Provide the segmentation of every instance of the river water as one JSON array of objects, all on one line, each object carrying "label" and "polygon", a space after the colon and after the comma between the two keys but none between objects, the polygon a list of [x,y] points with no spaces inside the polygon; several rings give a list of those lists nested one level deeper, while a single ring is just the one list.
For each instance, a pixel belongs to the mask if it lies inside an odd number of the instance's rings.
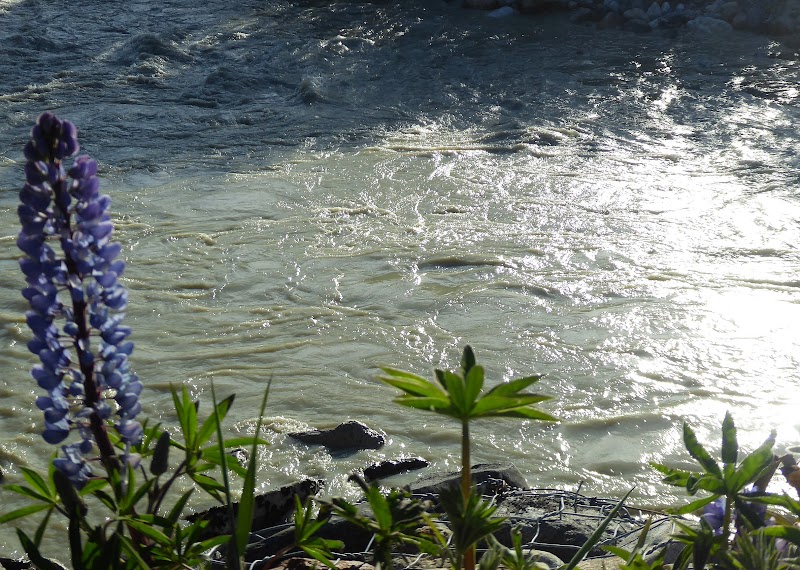
[{"label": "river water", "polygon": [[[648,460],[689,467],[679,434],[685,419],[716,449],[724,411],[733,411],[744,447],[752,449],[776,427],[780,450],[800,444],[800,320],[799,65],[769,57],[776,45],[768,38],[738,33],[716,38],[593,30],[553,16],[495,19],[439,1],[375,2],[131,0],[127,2],[0,0],[0,367],[0,469],[16,481],[18,463],[43,468],[52,449],[38,435],[41,414],[31,403],[39,390],[31,379],[16,238],[16,210],[23,166],[22,148],[37,114],[49,109],[77,124],[83,151],[100,161],[103,190],[112,196],[117,239],[122,242],[136,351],[131,362],[145,383],[144,414],[174,427],[168,385],[181,382],[208,403],[212,378],[219,394],[237,393],[229,432],[251,431],[263,388],[272,379],[266,426],[273,445],[263,454],[258,483],[263,490],[306,476],[325,478],[330,492],[350,494],[346,474],[379,459],[421,454],[442,471],[458,465],[458,428],[446,419],[393,405],[394,391],[373,381],[380,365],[398,366],[429,376],[433,366],[456,367],[461,348],[469,342],[487,369],[489,385],[533,372],[546,374],[537,389],[555,398],[542,406],[563,420],[558,426],[496,419],[474,424],[474,461],[511,460],[533,485],[575,489],[594,495],[618,496],[635,484],[634,503],[652,506],[674,504],[680,496],[660,483]],[[387,433],[386,448],[342,456],[293,442],[285,433],[310,427],[327,427],[355,418]],[[0,528],[0,549],[17,548],[12,527]],[[6,492],[2,510],[25,504]]]}]

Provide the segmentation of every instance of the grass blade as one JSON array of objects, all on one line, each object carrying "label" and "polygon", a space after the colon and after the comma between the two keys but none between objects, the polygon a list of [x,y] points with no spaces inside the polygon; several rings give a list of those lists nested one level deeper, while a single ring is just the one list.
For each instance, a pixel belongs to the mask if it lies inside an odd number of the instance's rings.
[{"label": "grass blade", "polygon": [[577,566],[602,538],[604,532],[634,489],[633,487],[616,505],[603,520],[598,527],[568,563],[558,570],[572,570]]}]

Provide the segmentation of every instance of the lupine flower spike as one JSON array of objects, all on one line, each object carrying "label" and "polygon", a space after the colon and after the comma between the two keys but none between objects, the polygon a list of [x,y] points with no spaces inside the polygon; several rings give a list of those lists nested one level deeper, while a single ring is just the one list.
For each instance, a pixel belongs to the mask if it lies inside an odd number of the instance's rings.
[{"label": "lupine flower spike", "polygon": [[32,376],[48,395],[37,397],[36,404],[44,413],[45,425],[43,437],[49,444],[62,444],[63,455],[55,460],[55,465],[79,488],[93,475],[87,460],[97,450],[106,468],[119,469],[117,457],[107,432],[111,417],[116,412],[114,427],[127,448],[122,460],[129,459],[130,446],[141,441],[142,427],[135,419],[141,408],[138,397],[143,387],[127,363],[134,344],[126,339],[132,331],[121,324],[125,314],[128,293],[118,281],[124,270],[124,262],[116,259],[121,245],[111,241],[113,228],[108,211],[111,199],[99,193],[96,161],[80,155],[66,174],[62,161],[77,154],[79,147],[75,125],[44,112],[38,119],[24,152],[27,162],[25,167],[26,183],[21,191],[18,212],[22,227],[17,242],[24,255],[19,262],[28,286],[22,292],[31,305],[25,318],[34,335],[27,347],[42,361],[32,369]]}]

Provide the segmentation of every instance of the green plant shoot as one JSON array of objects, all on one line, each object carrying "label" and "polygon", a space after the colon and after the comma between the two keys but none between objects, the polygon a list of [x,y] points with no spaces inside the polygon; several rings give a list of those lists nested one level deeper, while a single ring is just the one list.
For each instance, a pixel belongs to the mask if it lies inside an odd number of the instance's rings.
[{"label": "green plant shoot", "polygon": [[[383,374],[377,379],[403,391],[394,401],[400,405],[429,411],[448,416],[460,422],[462,431],[461,444],[461,492],[465,502],[469,499],[471,483],[470,438],[469,425],[471,420],[490,417],[509,417],[552,422],[558,419],[536,408],[534,405],[552,398],[548,396],[522,392],[540,379],[542,375],[533,375],[500,384],[486,392],[483,391],[484,381],[484,368],[476,363],[474,352],[470,346],[465,346],[461,360],[461,369],[455,372],[436,369],[434,379],[430,381],[418,375],[392,368],[382,368]],[[463,563],[466,570],[473,570],[475,566],[474,549],[470,548]]]}]

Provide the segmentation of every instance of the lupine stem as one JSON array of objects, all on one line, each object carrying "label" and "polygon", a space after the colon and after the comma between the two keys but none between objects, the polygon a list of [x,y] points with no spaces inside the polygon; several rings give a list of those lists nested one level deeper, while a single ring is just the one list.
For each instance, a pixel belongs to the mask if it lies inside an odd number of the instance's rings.
[{"label": "lupine stem", "polygon": [[[462,498],[465,508],[468,504],[472,486],[471,475],[470,441],[469,428],[469,421],[465,418],[462,422],[462,457],[461,486]],[[464,570],[474,570],[476,562],[475,557],[475,546],[469,546],[464,554],[463,563]]]}]

